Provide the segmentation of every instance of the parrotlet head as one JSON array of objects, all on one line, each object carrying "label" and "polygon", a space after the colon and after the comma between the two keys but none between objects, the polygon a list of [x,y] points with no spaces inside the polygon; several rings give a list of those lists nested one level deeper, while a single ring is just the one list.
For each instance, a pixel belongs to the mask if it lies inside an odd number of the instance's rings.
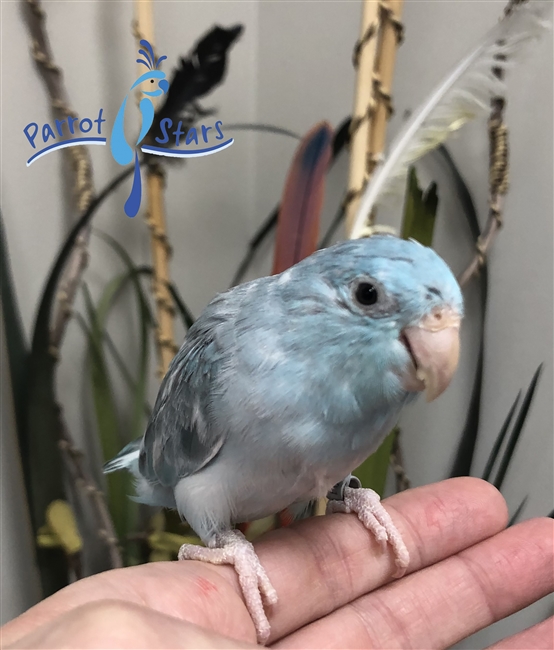
[{"label": "parrotlet head", "polygon": [[[297,300],[300,293],[311,297],[298,305],[298,312],[331,313],[337,326],[337,339],[344,341],[359,358],[360,362],[378,366],[391,377],[391,390],[399,389],[413,393],[425,390],[427,401],[432,401],[442,393],[450,383],[459,359],[459,333],[463,310],[463,300],[460,288],[450,268],[433,250],[413,240],[405,240],[388,235],[379,235],[368,238],[344,242],[317,252],[282,274],[278,280],[285,300],[290,285],[290,300]],[[334,341],[327,328],[321,345]],[[314,327],[308,336],[318,338],[318,328],[314,319]],[[310,288],[302,293],[300,285],[304,283]]]}]

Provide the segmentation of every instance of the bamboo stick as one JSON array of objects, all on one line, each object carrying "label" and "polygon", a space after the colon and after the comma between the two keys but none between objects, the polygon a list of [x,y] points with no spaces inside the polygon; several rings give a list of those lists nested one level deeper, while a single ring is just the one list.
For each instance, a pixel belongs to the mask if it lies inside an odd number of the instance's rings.
[{"label": "bamboo stick", "polygon": [[175,313],[172,298],[168,288],[170,280],[169,263],[171,249],[167,239],[163,195],[165,185],[163,171],[160,165],[156,163],[148,166],[147,175],[147,183],[148,211],[147,222],[151,232],[153,266],[154,270],[153,283],[153,291],[157,308],[157,325],[156,334],[159,362],[158,373],[161,379],[166,373],[170,363],[178,349],[175,343],[173,322]]},{"label": "bamboo stick", "polygon": [[[135,21],[136,32],[140,34],[140,38],[148,40],[153,47],[154,45],[154,21],[152,0],[135,0]],[[142,75],[143,69],[139,64],[138,69]]]},{"label": "bamboo stick", "polygon": [[366,157],[371,125],[371,116],[374,108],[373,87],[373,76],[379,28],[379,3],[375,0],[364,0],[360,36],[354,51],[354,64],[357,69],[356,91],[351,128],[350,161],[348,188],[345,200],[347,233],[351,230],[357,210],[361,193],[367,181]]},{"label": "bamboo stick", "polygon": [[[163,168],[159,163],[148,163],[146,172],[147,222],[150,229],[153,265],[152,291],[156,302],[157,321],[156,338],[159,365],[158,370],[158,376],[163,377],[167,371],[170,363],[178,349],[175,343],[174,328],[174,306],[168,287],[170,280],[169,261],[171,252],[166,233],[165,211],[163,197],[165,182]],[[135,0],[135,15],[134,32],[137,42],[144,38],[154,46],[154,25],[152,0]],[[140,74],[144,71],[139,68]]]},{"label": "bamboo stick", "polygon": [[[366,179],[370,179],[376,167],[383,158],[383,153],[385,148],[387,123],[393,113],[392,94],[392,85],[397,48],[402,38],[403,28],[400,17],[403,4],[403,0],[380,0],[380,23],[381,27],[375,64],[373,93],[374,101],[374,109],[371,121],[367,145],[366,164]],[[358,236],[363,237],[382,232],[397,233],[393,228],[383,225],[375,225],[375,210],[366,217],[365,227]]]},{"label": "bamboo stick", "polygon": [[403,0],[384,0],[380,3],[381,19],[381,37],[377,54],[374,78],[374,92],[375,108],[368,140],[368,158],[367,162],[368,174],[371,175],[382,156],[385,146],[387,123],[393,112],[391,92],[396,57],[397,47],[401,39],[402,29],[400,18],[403,4]]}]

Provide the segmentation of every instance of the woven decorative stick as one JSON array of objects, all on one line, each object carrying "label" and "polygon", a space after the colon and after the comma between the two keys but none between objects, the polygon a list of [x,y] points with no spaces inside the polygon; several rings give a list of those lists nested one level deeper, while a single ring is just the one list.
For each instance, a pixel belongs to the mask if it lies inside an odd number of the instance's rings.
[{"label": "woven decorative stick", "polygon": [[379,3],[375,0],[365,0],[363,6],[362,20],[360,38],[356,44],[353,55],[353,62],[357,72],[356,90],[352,122],[350,128],[351,139],[350,144],[350,166],[348,184],[348,189],[345,199],[347,233],[351,230],[359,202],[359,198],[367,181],[367,148],[374,106],[373,87],[373,74],[377,47],[379,28]]},{"label": "woven decorative stick", "polygon": [[[509,170],[509,151],[508,130],[504,120],[504,112],[507,98],[500,96],[496,96],[491,99],[491,112],[488,122],[489,144],[489,210],[486,224],[477,242],[474,256],[466,268],[458,278],[459,286],[464,287],[486,262],[486,255],[502,225],[502,220],[504,197],[508,190],[509,182],[508,178]],[[493,69],[494,74],[502,81],[506,61],[503,57]],[[528,0],[509,0],[504,11],[504,15],[509,15],[517,5],[522,4]]]},{"label": "woven decorative stick", "polygon": [[[155,162],[149,162],[146,169],[147,223],[150,229],[151,236],[153,267],[154,271],[152,285],[152,289],[156,304],[157,319],[156,338],[159,362],[158,373],[160,377],[164,376],[178,348],[175,343],[174,332],[174,306],[168,287],[170,281],[169,262],[171,252],[166,233],[165,213],[163,196],[165,184],[164,172],[162,166]],[[147,39],[154,47],[154,28],[152,0],[135,0],[135,14],[134,33],[138,46],[140,39]]]}]

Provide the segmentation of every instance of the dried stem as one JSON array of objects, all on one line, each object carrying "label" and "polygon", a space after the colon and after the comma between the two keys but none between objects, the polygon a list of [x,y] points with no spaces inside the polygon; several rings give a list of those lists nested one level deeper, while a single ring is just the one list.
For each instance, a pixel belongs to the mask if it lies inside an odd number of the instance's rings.
[{"label": "dried stem", "polygon": [[[158,372],[160,378],[164,376],[178,348],[175,342],[174,329],[174,320],[175,310],[173,302],[168,286],[170,282],[169,262],[171,251],[166,232],[166,225],[163,195],[165,184],[163,167],[157,162],[148,163],[146,171],[147,216],[146,220],[150,230],[151,236],[153,267],[152,289],[156,304],[157,318],[156,339],[159,363]],[[151,0],[135,0],[136,18],[133,27],[133,32],[137,42],[145,37],[154,47],[153,19],[152,4]]]},{"label": "dried stem", "polygon": [[[459,284],[463,287],[479,270],[486,263],[486,254],[502,224],[502,212],[505,195],[508,189],[509,156],[508,141],[508,131],[503,119],[505,103],[505,97],[494,97],[491,102],[491,112],[488,122],[489,144],[489,209],[487,223],[476,243],[476,253],[468,266],[458,278]],[[494,71],[498,79],[503,77],[503,68],[499,66]]]},{"label": "dried stem", "polygon": [[83,454],[74,444],[64,419],[60,411],[59,418],[61,433],[59,445],[71,476],[77,489],[82,490],[90,500],[97,523],[97,534],[108,546],[112,568],[118,568],[123,566],[121,554],[112,520],[102,492],[98,488],[87,471],[83,459]]},{"label": "dried stem", "polygon": [[[31,40],[31,51],[46,86],[54,116],[58,119],[77,118],[77,114],[71,108],[68,102],[61,69],[54,61],[45,26],[45,13],[39,0],[25,0],[25,16]],[[52,354],[57,360],[59,347],[62,341],[82,274],[88,263],[88,242],[90,230],[87,226],[77,240],[60,280],[50,336]],[[94,196],[94,190],[90,157],[85,146],[77,146],[64,149],[65,155],[69,158],[74,174],[74,189],[78,213],[82,214],[89,206]]]},{"label": "dried stem", "polygon": [[[491,101],[491,111],[488,122],[489,144],[489,210],[486,224],[476,243],[476,253],[467,267],[458,277],[459,285],[464,287],[486,262],[486,255],[502,225],[504,197],[508,190],[509,184],[509,151],[508,130],[504,120],[504,112],[506,104],[506,97],[496,96]],[[505,57],[501,54],[498,58],[498,65],[493,68],[493,72],[498,79],[502,80],[504,76]],[[522,4],[528,0],[510,0],[503,11],[506,16],[510,14],[517,5]]]},{"label": "dried stem", "polygon": [[346,212],[346,227],[348,233],[352,227],[359,203],[360,197],[367,181],[366,157],[372,117],[375,105],[373,93],[373,73],[377,48],[379,28],[379,3],[374,0],[364,0],[360,36],[355,46],[353,56],[353,62],[357,72],[356,90],[352,121],[350,125],[350,164],[347,194],[344,201]]}]

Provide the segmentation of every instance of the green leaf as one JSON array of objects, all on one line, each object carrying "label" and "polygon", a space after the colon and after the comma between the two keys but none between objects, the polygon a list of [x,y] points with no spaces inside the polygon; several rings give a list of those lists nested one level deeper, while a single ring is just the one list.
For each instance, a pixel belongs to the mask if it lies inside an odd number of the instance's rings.
[{"label": "green leaf", "polygon": [[[26,341],[11,271],[10,261],[2,216],[0,213],[0,293],[2,304],[2,317],[4,321],[8,361],[10,372],[19,446],[33,531],[36,540],[40,529],[46,522],[46,512],[49,504],[65,497],[62,462],[58,444],[60,434],[59,411],[55,401],[53,385],[53,371],[55,359],[49,347],[49,321],[43,320],[45,337],[41,341],[44,345],[39,349],[34,347],[32,356]],[[43,595],[48,596],[68,584],[68,564],[62,549],[37,547],[36,554]]]},{"label": "green leaf", "polygon": [[[28,455],[28,451],[24,434],[24,425],[26,405],[26,389],[28,357],[29,353],[12,276],[10,260],[2,215],[0,211],[0,294],[9,368],[10,374],[20,453],[25,466]],[[25,480],[28,491],[29,485],[28,466],[24,468]]]},{"label": "green leaf", "polygon": [[520,390],[517,396],[511,407],[496,439],[486,464],[482,477],[483,480],[488,482],[497,459],[502,445],[512,420],[521,396],[521,392]]},{"label": "green leaf", "polygon": [[[140,352],[138,356],[139,363],[133,398],[133,412],[130,430],[130,438],[127,442],[143,434],[144,408],[146,397],[148,374],[149,341],[148,337],[149,331],[155,322],[147,299],[140,283],[140,269],[134,263],[131,257],[120,243],[109,235],[100,231],[95,231],[118,255],[127,267],[129,279],[132,281],[137,301],[139,325],[140,329]],[[107,296],[105,301],[99,308],[102,327],[105,329],[105,322],[113,297]]]},{"label": "green leaf", "polygon": [[408,184],[404,209],[404,216],[401,236],[406,239],[412,238],[418,241],[425,246],[431,246],[432,244],[438,202],[437,187],[435,183],[432,183],[425,192],[420,188],[414,166],[409,170],[408,180]]},{"label": "green leaf", "polygon": [[[87,336],[89,345],[88,360],[98,434],[104,461],[113,458],[124,445],[124,440],[121,434],[121,427],[103,348],[103,331],[101,327],[98,310],[94,305],[88,287],[84,283],[83,290],[88,321],[88,325],[80,321]],[[118,538],[124,541],[130,529],[131,520],[128,504],[128,495],[132,494],[132,480],[128,472],[115,472],[107,475],[108,491],[108,504]],[[103,296],[112,291],[114,285],[110,283]]]},{"label": "green leaf", "polygon": [[[106,345],[106,348],[118,369],[130,392],[134,394],[137,389],[137,384],[121,355],[117,349],[116,345],[108,331],[104,329],[104,341]],[[143,410],[144,408],[144,416],[149,419],[152,409],[148,402],[145,399]]]},{"label": "green leaf", "polygon": [[372,489],[382,497],[384,492],[392,448],[397,429],[393,429],[387,436],[376,452],[373,454],[352,473],[359,478],[363,487]]},{"label": "green leaf", "polygon": [[[87,291],[85,297],[91,328],[91,367],[93,391],[95,399],[98,427],[105,460],[113,457],[126,443],[142,434],[144,428],[145,412],[148,416],[149,409],[146,403],[146,393],[148,376],[149,342],[148,335],[153,323],[152,315],[139,280],[140,274],[150,270],[135,266],[125,251],[121,249],[115,240],[105,235],[127,266],[127,270],[115,278],[107,284],[95,309]],[[107,328],[107,321],[111,310],[123,290],[130,282],[134,288],[137,299],[139,324],[141,335],[140,351],[138,355],[138,368],[136,381],[132,378],[110,337]],[[133,492],[132,479],[129,474],[122,472],[108,475],[109,501],[115,527],[121,540],[126,540],[136,523],[137,511],[136,503],[128,498]],[[104,352],[104,343],[122,370],[132,394],[132,412],[129,425],[124,428],[126,435],[122,435]],[[136,564],[138,560],[134,543],[125,546],[127,564]]]},{"label": "green leaf", "polygon": [[194,324],[195,320],[191,312],[183,300],[174,284],[170,283],[168,286],[168,288],[176,305],[178,313],[180,314],[184,327],[187,331]]},{"label": "green leaf", "polygon": [[512,432],[508,440],[506,448],[501,460],[497,475],[493,483],[498,490],[501,490],[504,479],[511,462],[518,442],[526,421],[542,371],[543,364],[541,363],[536,370],[522,402],[521,408],[516,418]]},{"label": "green leaf", "polygon": [[[152,275],[152,267],[136,266],[123,246],[108,234],[95,229],[93,232],[107,243],[116,253],[127,268],[126,272],[108,284],[98,304],[98,320],[103,333],[103,340],[123,375],[131,391],[133,404],[131,422],[128,428],[130,435],[126,442],[143,435],[145,421],[145,410],[148,417],[150,409],[146,403],[146,396],[148,377],[149,337],[150,329],[156,325],[147,298],[140,281],[143,275]],[[130,280],[133,284],[137,301],[138,315],[140,331],[140,351],[138,357],[138,369],[136,381],[132,379],[107,330],[107,320],[110,310],[121,291]],[[194,318],[174,285],[170,283],[168,286],[184,325],[187,330],[194,322]],[[128,565],[139,563],[139,544],[127,543],[125,557]],[[124,495],[134,517],[136,504],[127,498],[127,494],[132,493],[131,489]],[[119,474],[115,472],[108,477]]]},{"label": "green leaf", "polygon": [[[481,304],[479,346],[475,376],[464,426],[459,441],[450,476],[466,476],[470,474],[479,431],[484,365],[485,339],[485,324],[488,290],[488,273],[486,259],[477,277],[480,289],[480,300]],[[451,175],[455,193],[463,209],[463,212],[475,243],[477,245],[481,232],[479,221],[473,198],[465,181],[454,161],[449,151],[444,145],[440,145],[435,152]]]}]

